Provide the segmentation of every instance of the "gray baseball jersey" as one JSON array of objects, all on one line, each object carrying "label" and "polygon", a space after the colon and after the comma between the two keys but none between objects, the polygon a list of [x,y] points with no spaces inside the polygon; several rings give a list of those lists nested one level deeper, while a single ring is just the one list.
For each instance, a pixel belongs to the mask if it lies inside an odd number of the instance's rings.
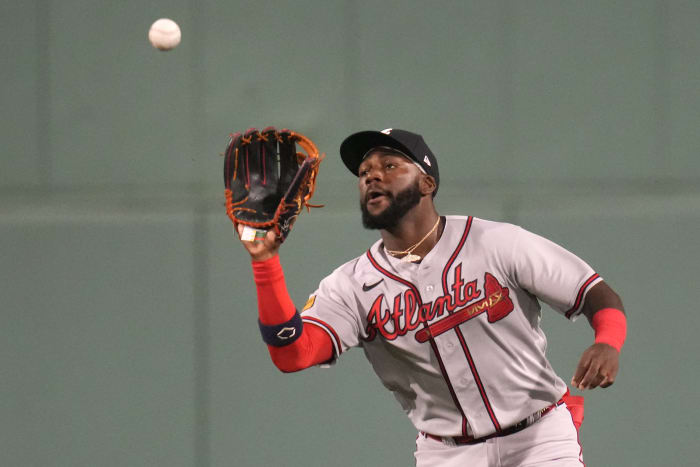
[{"label": "gray baseball jersey", "polygon": [[305,306],[301,316],[305,323],[320,326],[331,336],[336,358],[349,348],[361,346],[381,381],[395,396],[418,430],[442,436],[484,436],[510,426],[558,400],[567,390],[566,385],[555,373],[545,356],[546,338],[540,327],[540,299],[572,320],[579,314],[587,291],[601,279],[584,261],[556,244],[514,225],[461,216],[447,216],[444,231],[439,241],[420,263],[402,262],[386,253],[380,239],[364,254],[342,265],[322,281]]}]

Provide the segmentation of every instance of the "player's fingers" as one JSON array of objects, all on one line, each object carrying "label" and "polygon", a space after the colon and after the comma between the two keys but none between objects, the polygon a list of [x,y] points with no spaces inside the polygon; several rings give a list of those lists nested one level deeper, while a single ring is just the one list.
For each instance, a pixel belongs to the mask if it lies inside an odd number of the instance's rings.
[{"label": "player's fingers", "polygon": [[277,236],[274,230],[272,229],[266,233],[266,235],[263,241],[267,244],[273,246],[278,242]]},{"label": "player's fingers", "polygon": [[600,387],[605,388],[609,387],[610,386],[614,383],[614,378],[610,378],[609,376],[606,376],[600,384]]},{"label": "player's fingers", "polygon": [[599,374],[599,364],[594,360],[589,363],[588,369],[583,377],[580,382],[578,388],[582,390],[588,389],[593,382],[598,378]]},{"label": "player's fingers", "polygon": [[589,364],[590,364],[590,360],[585,353],[580,360],[571,382],[571,385],[578,388],[581,381],[584,376],[588,370]]},{"label": "player's fingers", "polygon": [[604,388],[608,387],[613,384],[615,379],[615,375],[614,372],[613,372],[608,369],[601,369],[600,372],[603,377],[600,383],[600,387]]},{"label": "player's fingers", "polygon": [[604,388],[608,387],[614,383],[618,369],[617,365],[613,364],[608,364],[610,365],[605,365],[601,368],[600,372],[604,377],[600,384],[600,386]]},{"label": "player's fingers", "polygon": [[605,375],[604,375],[599,372],[591,379],[591,380],[586,387],[586,389],[593,389],[599,386],[606,379]]}]

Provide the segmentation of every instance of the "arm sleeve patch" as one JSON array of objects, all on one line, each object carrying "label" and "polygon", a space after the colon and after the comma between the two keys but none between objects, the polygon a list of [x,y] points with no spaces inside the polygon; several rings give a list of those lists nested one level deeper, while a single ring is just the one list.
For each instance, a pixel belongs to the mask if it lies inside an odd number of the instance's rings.
[{"label": "arm sleeve patch", "polygon": [[316,297],[316,295],[311,295],[304,306],[302,310],[303,311],[305,311],[312,307],[314,305]]}]

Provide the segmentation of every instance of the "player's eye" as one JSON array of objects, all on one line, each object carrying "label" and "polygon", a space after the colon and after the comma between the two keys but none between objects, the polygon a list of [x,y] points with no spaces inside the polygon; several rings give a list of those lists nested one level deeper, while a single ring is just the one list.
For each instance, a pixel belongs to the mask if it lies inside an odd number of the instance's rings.
[{"label": "player's eye", "polygon": [[393,163],[388,163],[384,166],[388,169],[392,169],[396,167],[397,166]]}]

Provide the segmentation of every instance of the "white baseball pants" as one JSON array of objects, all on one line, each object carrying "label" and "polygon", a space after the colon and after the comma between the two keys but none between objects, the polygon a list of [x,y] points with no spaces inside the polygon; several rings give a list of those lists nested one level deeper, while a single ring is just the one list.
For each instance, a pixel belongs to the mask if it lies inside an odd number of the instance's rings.
[{"label": "white baseball pants", "polygon": [[420,434],[416,440],[417,448],[415,453],[416,467],[583,467],[582,450],[578,438],[578,434],[566,405],[562,404],[525,429],[509,435],[492,438],[477,444],[451,446],[445,443]]}]

